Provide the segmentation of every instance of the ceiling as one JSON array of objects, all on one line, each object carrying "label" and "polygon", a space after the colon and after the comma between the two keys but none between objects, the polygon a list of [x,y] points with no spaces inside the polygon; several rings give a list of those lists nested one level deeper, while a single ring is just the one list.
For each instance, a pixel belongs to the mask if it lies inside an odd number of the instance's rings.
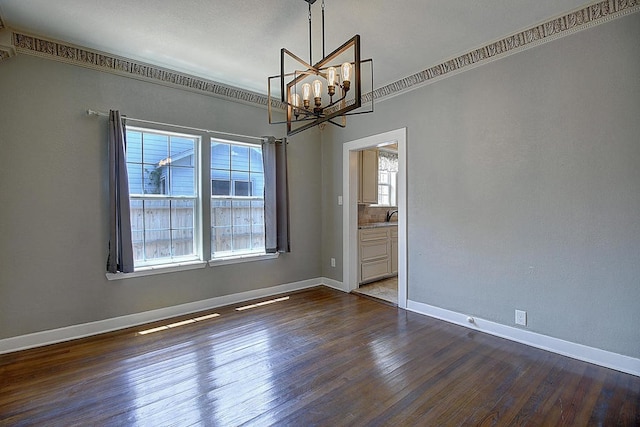
[{"label": "ceiling", "polygon": [[[304,0],[187,0],[181,1],[131,0],[0,0],[0,18],[7,28],[106,52],[260,93],[267,93],[267,77],[280,74],[280,48],[285,47],[305,60],[309,59],[308,20],[308,3]],[[357,33],[362,38],[362,58],[374,58],[375,88],[391,83],[496,40],[591,3],[583,0],[385,0],[325,0],[325,25],[326,53],[330,52]],[[314,30],[314,63],[321,58],[321,14],[322,0],[318,0],[312,7]]]}]

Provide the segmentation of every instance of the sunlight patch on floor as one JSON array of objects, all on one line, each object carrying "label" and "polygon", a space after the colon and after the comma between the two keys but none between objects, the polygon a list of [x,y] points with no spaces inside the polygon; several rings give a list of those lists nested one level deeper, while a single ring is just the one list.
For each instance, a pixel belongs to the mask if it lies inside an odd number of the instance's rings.
[{"label": "sunlight patch on floor", "polygon": [[289,299],[289,296],[285,296],[287,297],[283,297],[265,301],[236,308],[236,311],[241,311],[266,305],[272,304],[278,302],[284,301]]},{"label": "sunlight patch on floor", "polygon": [[138,335],[144,335],[165,330],[182,326],[214,318],[220,316],[218,313],[214,313],[206,315],[173,323],[141,331],[138,332]]}]

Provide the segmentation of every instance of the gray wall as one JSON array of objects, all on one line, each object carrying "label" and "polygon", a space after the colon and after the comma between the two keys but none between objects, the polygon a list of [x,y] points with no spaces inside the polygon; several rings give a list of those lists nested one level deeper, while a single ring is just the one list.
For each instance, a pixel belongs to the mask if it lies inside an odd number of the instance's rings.
[{"label": "gray wall", "polygon": [[[345,130],[334,128],[323,134],[323,175],[326,187],[324,198],[331,201],[342,192],[342,143],[405,126],[408,130],[408,299],[513,326],[515,308],[528,311],[528,330],[634,357],[640,357],[640,140],[640,14],[636,13],[456,75],[375,105],[375,113],[352,119]],[[324,255],[341,254],[342,208],[324,202]],[[342,268],[330,269],[323,264],[324,275],[341,281]]]},{"label": "gray wall", "polygon": [[250,135],[283,135],[284,127],[268,125],[266,110],[224,100],[33,57],[20,55],[0,64],[0,293],[0,339],[34,332],[83,323],[307,279],[320,277],[320,239],[321,208],[320,204],[321,176],[319,134],[315,130],[294,137],[289,145],[292,253],[283,255],[279,259],[209,268],[116,281],[106,281],[105,272],[107,245],[107,119],[103,117],[86,117],[86,108],[102,110],[117,109],[131,117]]}]

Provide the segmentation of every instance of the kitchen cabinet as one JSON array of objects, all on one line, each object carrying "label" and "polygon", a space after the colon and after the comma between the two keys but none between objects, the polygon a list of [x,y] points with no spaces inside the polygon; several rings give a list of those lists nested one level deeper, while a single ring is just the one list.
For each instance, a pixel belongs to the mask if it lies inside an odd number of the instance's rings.
[{"label": "kitchen cabinet", "polygon": [[391,274],[398,274],[398,232],[397,226],[390,229],[390,246],[391,268]]},{"label": "kitchen cabinet", "polygon": [[[359,229],[359,258],[360,260],[359,283],[368,282],[393,275],[397,273],[397,225]],[[396,254],[395,259],[393,254],[394,250]]]},{"label": "kitchen cabinet", "polygon": [[358,152],[359,176],[359,180],[358,203],[365,204],[378,204],[378,153],[377,149],[366,149]]}]

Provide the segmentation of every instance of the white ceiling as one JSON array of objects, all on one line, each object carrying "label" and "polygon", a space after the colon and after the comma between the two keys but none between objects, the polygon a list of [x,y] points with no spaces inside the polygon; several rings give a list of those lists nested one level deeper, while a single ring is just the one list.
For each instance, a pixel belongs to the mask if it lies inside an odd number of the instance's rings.
[{"label": "white ceiling", "polygon": [[[0,16],[6,27],[164,67],[261,93],[266,93],[267,77],[279,74],[280,48],[285,47],[305,60],[309,59],[308,24],[308,4],[303,0],[184,0],[180,1],[144,0],[0,0]],[[373,58],[376,89],[496,40],[586,5],[594,1],[575,0],[325,0],[326,52],[330,52],[357,33],[362,37],[362,58]],[[322,52],[320,30],[322,0],[317,0],[312,9],[314,24],[314,63],[319,60]]]}]

